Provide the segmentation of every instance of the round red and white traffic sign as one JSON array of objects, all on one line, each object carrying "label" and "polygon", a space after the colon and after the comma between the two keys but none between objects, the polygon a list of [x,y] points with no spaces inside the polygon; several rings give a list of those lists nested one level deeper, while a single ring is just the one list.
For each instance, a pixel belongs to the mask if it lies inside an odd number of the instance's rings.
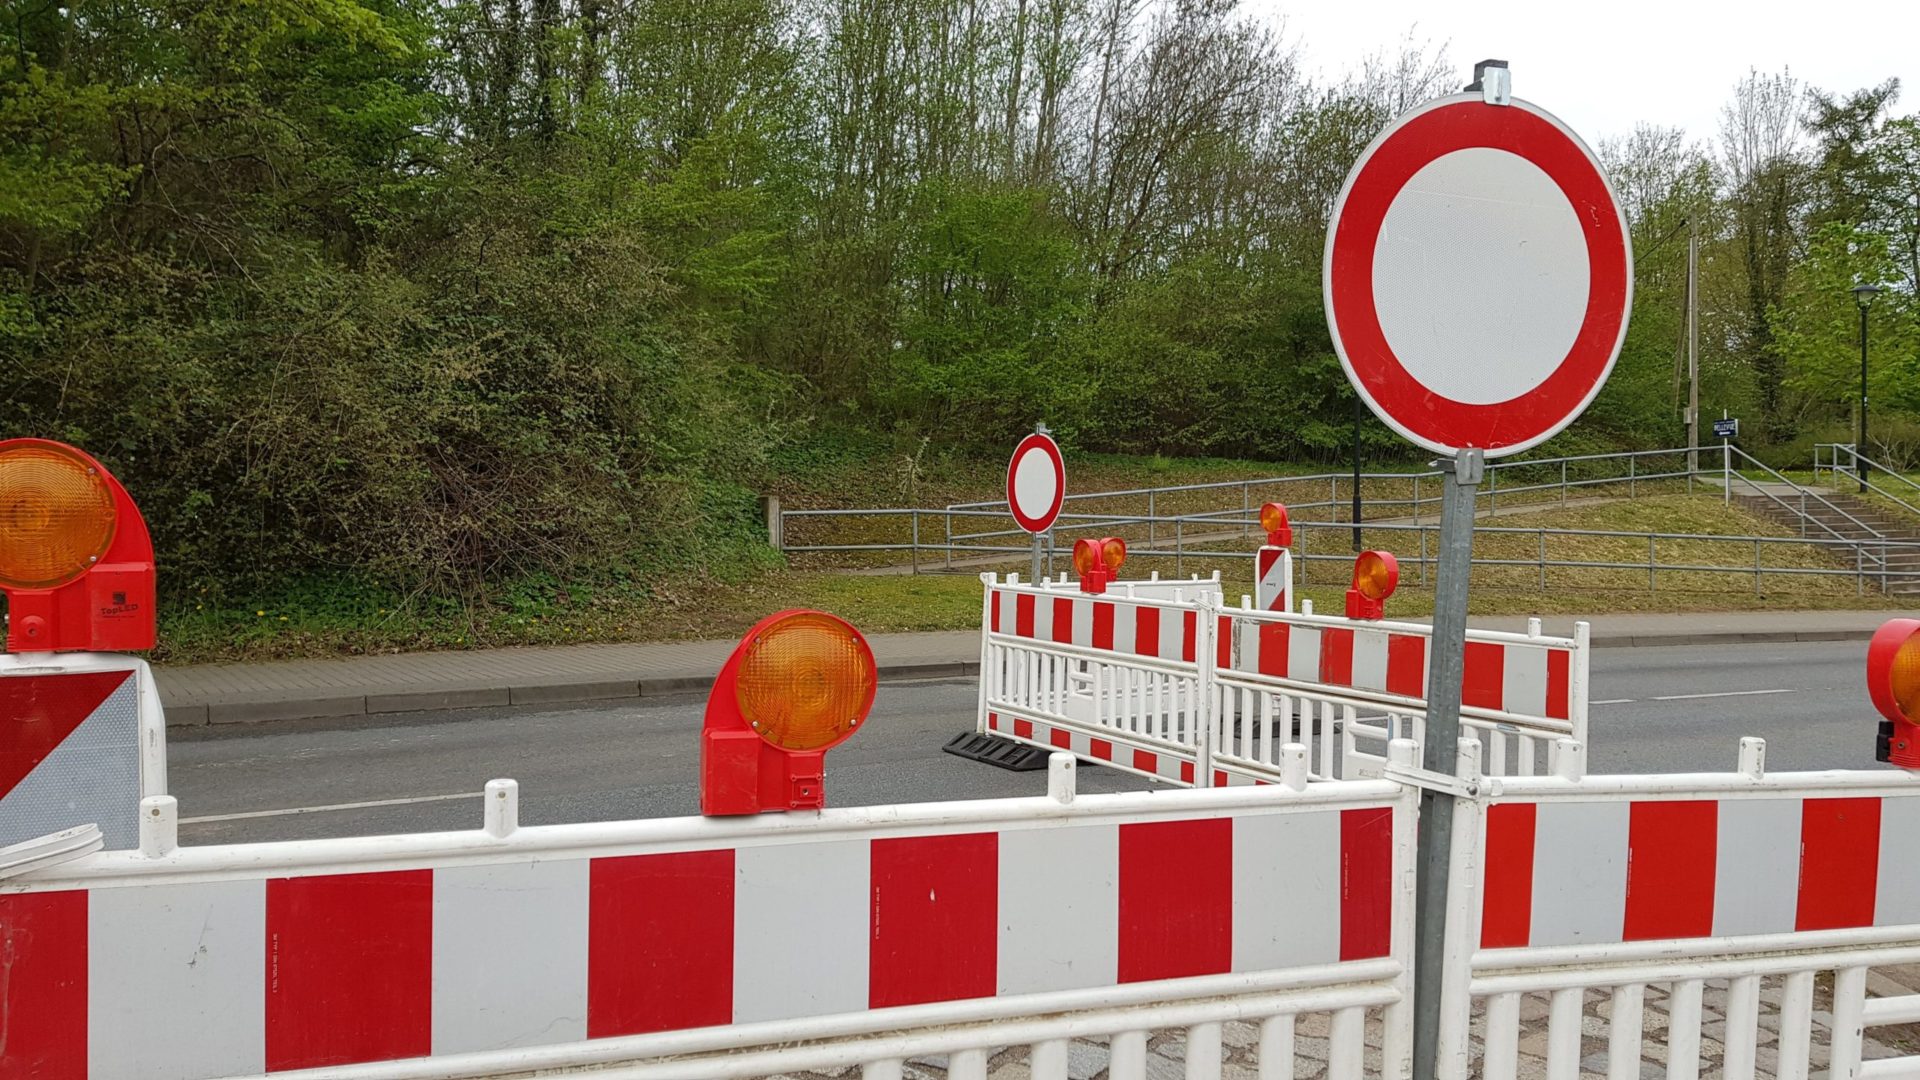
[{"label": "round red and white traffic sign", "polygon": [[1008,505],[1013,517],[1022,529],[1031,533],[1043,533],[1052,527],[1062,508],[1065,491],[1064,461],[1059,447],[1049,435],[1036,432],[1025,437],[1017,446],[1009,462],[1006,489]]},{"label": "round red and white traffic sign", "polygon": [[1624,341],[1632,295],[1632,254],[1624,215],[1592,151],[1557,118],[1521,100],[1495,106],[1475,92],[1436,99],[1399,116],[1360,156],[1335,205],[1323,262],[1323,295],[1334,345],[1348,376],[1367,404],[1393,429],[1419,445],[1448,455],[1472,447],[1497,457],[1530,448],[1560,431],[1583,411],[1604,383]]}]

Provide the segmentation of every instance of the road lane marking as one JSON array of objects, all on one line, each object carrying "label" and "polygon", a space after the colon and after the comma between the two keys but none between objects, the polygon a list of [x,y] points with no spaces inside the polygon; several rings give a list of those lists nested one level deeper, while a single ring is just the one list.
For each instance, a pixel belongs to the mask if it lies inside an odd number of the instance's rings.
[{"label": "road lane marking", "polygon": [[415,804],[431,802],[481,798],[484,792],[464,792],[458,793],[277,809],[181,818],[178,823],[182,825],[315,813]]},{"label": "road lane marking", "polygon": [[1799,692],[1793,688],[1771,689],[1674,695],[1654,697],[1650,700],[1664,701],[1767,695]]},{"label": "road lane marking", "polygon": [[1602,700],[1589,701],[1589,705],[1607,705],[1616,704],[1631,703],[1636,699],[1606,699]]}]

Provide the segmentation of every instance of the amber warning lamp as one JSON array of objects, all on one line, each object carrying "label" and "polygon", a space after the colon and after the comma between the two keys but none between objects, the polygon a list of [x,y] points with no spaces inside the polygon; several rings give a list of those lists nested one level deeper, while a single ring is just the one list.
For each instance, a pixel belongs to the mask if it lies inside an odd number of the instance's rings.
[{"label": "amber warning lamp", "polygon": [[1072,550],[1073,563],[1082,592],[1097,594],[1105,592],[1108,585],[1117,579],[1119,571],[1127,557],[1126,545],[1122,539],[1115,537],[1098,539],[1083,539],[1076,542]]},{"label": "amber warning lamp", "polygon": [[833,615],[811,610],[789,610],[764,618],[745,635],[722,668],[708,699],[701,745],[701,812],[712,817],[824,807],[824,753],[849,738],[871,710],[876,690],[876,666],[869,644],[853,626]]},{"label": "amber warning lamp", "polygon": [[11,652],[82,651],[133,651],[151,648],[155,641],[153,550],[145,523],[123,486],[92,456],[64,444],[38,438],[0,439],[0,588],[8,600],[7,649]]},{"label": "amber warning lamp", "polygon": [[1263,505],[1259,514],[1261,527],[1266,531],[1268,545],[1276,547],[1290,547],[1292,543],[1292,533],[1287,509],[1283,504],[1270,502]]},{"label": "amber warning lamp", "polygon": [[1883,625],[1870,640],[1867,656],[1867,679],[1871,701],[1883,716],[1877,739],[1876,760],[1920,770],[1920,619],[1895,619]]},{"label": "amber warning lamp", "polygon": [[1396,590],[1398,578],[1397,560],[1389,552],[1368,550],[1356,557],[1352,583],[1346,594],[1346,614],[1348,618],[1374,620],[1382,618],[1384,614],[1384,601]]}]

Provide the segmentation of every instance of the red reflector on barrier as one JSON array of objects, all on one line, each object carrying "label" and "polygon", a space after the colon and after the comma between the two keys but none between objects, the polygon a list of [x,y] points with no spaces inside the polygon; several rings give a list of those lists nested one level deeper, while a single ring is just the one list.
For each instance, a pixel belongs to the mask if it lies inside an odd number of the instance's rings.
[{"label": "red reflector on barrier", "polygon": [[433,871],[416,870],[277,879],[266,881],[267,977],[265,1052],[269,1072],[423,1056],[431,1052],[433,913]]},{"label": "red reflector on barrier", "polygon": [[872,841],[870,1007],[879,1008],[995,995],[997,959],[998,834],[981,833],[878,840]]}]

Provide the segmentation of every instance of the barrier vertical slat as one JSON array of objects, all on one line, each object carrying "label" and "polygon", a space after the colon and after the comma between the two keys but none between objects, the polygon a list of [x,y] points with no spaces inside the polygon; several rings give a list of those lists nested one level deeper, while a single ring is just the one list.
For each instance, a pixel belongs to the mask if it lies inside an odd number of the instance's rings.
[{"label": "barrier vertical slat", "polygon": [[1517,1072],[1517,1045],[1519,1033],[1520,993],[1500,993],[1488,998],[1486,1009],[1487,1022],[1483,1063],[1483,1080],[1515,1080]]},{"label": "barrier vertical slat", "polygon": [[[1318,734],[1319,742],[1320,774],[1322,778],[1331,779],[1334,775],[1334,744],[1331,734],[1334,721],[1333,712],[1335,707],[1332,702],[1321,702],[1321,726]],[[1353,708],[1347,705],[1346,710],[1348,722],[1351,722]]]},{"label": "barrier vertical slat", "polygon": [[1792,973],[1786,979],[1780,1013],[1777,1080],[1807,1080],[1810,1064],[1812,1011],[1816,976],[1810,971]]},{"label": "barrier vertical slat", "polygon": [[987,1074],[988,1055],[984,1049],[968,1049],[954,1052],[949,1059],[948,1080],[986,1080]]},{"label": "barrier vertical slat", "polygon": [[1759,977],[1750,975],[1733,979],[1729,987],[1725,1023],[1725,1050],[1723,1074],[1727,1080],[1752,1080],[1756,1063]]},{"label": "barrier vertical slat", "polygon": [[1126,1031],[1114,1034],[1111,1041],[1109,1069],[1108,1073],[1110,1080],[1145,1080],[1147,1057],[1147,1033],[1143,1031]]},{"label": "barrier vertical slat", "polygon": [[1575,623],[1574,636],[1575,645],[1571,656],[1568,686],[1569,720],[1572,730],[1570,736],[1582,746],[1581,753],[1584,759],[1585,748],[1591,744],[1588,735],[1588,702],[1590,682],[1591,635],[1590,624],[1583,621]]},{"label": "barrier vertical slat", "polygon": [[1641,1061],[1645,987],[1642,983],[1614,987],[1612,994],[1612,1014],[1609,1027],[1609,1053],[1608,1080],[1640,1080],[1643,1073]]},{"label": "barrier vertical slat", "polygon": [[1068,1080],[1068,1041],[1059,1039],[1035,1043],[1031,1048],[1030,1063],[1030,1074],[1033,1080]]},{"label": "barrier vertical slat", "polygon": [[1578,1080],[1580,1070],[1581,1016],[1584,993],[1583,988],[1565,988],[1554,991],[1551,995],[1548,1020],[1547,1071],[1548,1080]]},{"label": "barrier vertical slat", "polygon": [[[1468,1055],[1473,943],[1479,940],[1479,886],[1474,868],[1478,862],[1485,807],[1477,798],[1453,798],[1453,823],[1446,865],[1450,880],[1450,892],[1439,931],[1444,935],[1437,1005],[1441,1013],[1436,1042],[1439,1064],[1437,1070],[1451,1080],[1457,1080],[1452,1071],[1465,1065]],[[1469,734],[1458,737],[1448,773],[1470,783],[1479,779],[1474,767],[1480,752],[1478,741]],[[1409,766],[1416,762],[1415,749],[1408,746]],[[1413,940],[1409,934],[1407,955],[1413,955]],[[1405,811],[1410,818],[1416,815],[1414,806]]]},{"label": "barrier vertical slat", "polygon": [[898,1058],[867,1063],[862,1067],[862,1080],[904,1080],[904,1062]]},{"label": "barrier vertical slat", "polygon": [[1265,743],[1262,759],[1271,763],[1278,763],[1280,748],[1289,741],[1288,728],[1283,728],[1280,711],[1281,701],[1278,695],[1262,690],[1254,692],[1248,715],[1259,724]]},{"label": "barrier vertical slat", "polygon": [[[989,633],[982,633],[981,674],[981,689],[977,707],[976,732],[982,734],[987,732],[987,704],[990,694],[991,676],[990,676],[993,647]],[[998,576],[993,573],[982,573],[980,579],[983,585],[983,607],[982,626],[990,631],[997,629],[995,616],[997,608],[995,585]],[[949,560],[951,551],[949,546]]]},{"label": "barrier vertical slat", "polygon": [[1858,1075],[1861,1061],[1863,1030],[1863,1012],[1865,996],[1867,968],[1862,965],[1840,969],[1835,973],[1832,1013],[1830,1072],[1831,1080],[1851,1080]]},{"label": "barrier vertical slat", "polygon": [[1186,1059],[1185,1072],[1186,1080],[1215,1080],[1221,1075],[1222,1061],[1222,1025],[1218,1022],[1207,1022],[1195,1025],[1188,1029],[1185,1051]]},{"label": "barrier vertical slat", "polygon": [[1355,1006],[1334,1011],[1330,1027],[1327,1080],[1363,1080],[1365,1009]]},{"label": "barrier vertical slat", "polygon": [[1213,756],[1215,751],[1216,728],[1221,710],[1216,707],[1216,660],[1215,637],[1219,631],[1219,619],[1211,593],[1203,593],[1199,599],[1197,617],[1193,618],[1195,643],[1194,658],[1197,668],[1194,708],[1189,711],[1188,729],[1196,744],[1195,785],[1202,788],[1214,786]]},{"label": "barrier vertical slat", "polygon": [[1243,741],[1247,754],[1255,760],[1271,764],[1271,738],[1269,730],[1263,722],[1257,705],[1260,695],[1244,688],[1238,694],[1236,716],[1245,733]]},{"label": "barrier vertical slat", "polygon": [[1668,1001],[1669,1020],[1667,1080],[1697,1080],[1699,1074],[1703,983],[1701,979],[1685,979],[1674,982]]},{"label": "barrier vertical slat", "polygon": [[[1405,957],[1411,955],[1415,926],[1413,875],[1417,854],[1417,823],[1418,791],[1410,786],[1403,789],[1400,806],[1395,809],[1390,824],[1392,851],[1390,868],[1389,955]],[[1412,1076],[1412,1011],[1413,981],[1410,967],[1403,964],[1396,979],[1402,997],[1383,1009],[1382,1074],[1385,1080],[1404,1080]],[[1390,739],[1384,753],[1389,763],[1412,767],[1419,763],[1418,745],[1407,739]]]},{"label": "barrier vertical slat", "polygon": [[1261,1023],[1258,1046],[1259,1080],[1295,1080],[1295,1018],[1292,1013],[1268,1018]]}]

